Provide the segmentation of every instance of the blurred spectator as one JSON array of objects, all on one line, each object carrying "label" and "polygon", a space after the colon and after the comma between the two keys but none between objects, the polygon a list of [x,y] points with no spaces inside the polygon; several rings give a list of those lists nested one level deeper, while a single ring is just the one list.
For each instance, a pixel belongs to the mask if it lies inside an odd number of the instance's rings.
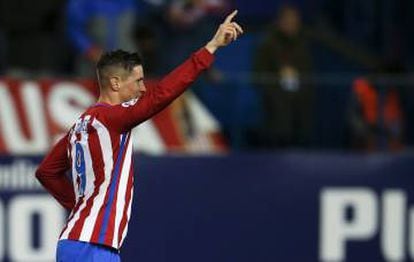
[{"label": "blurred spectator", "polygon": [[166,22],[167,22],[165,39],[163,49],[165,53],[162,58],[166,60],[162,64],[166,66],[165,71],[167,71],[177,65],[186,57],[188,53],[193,51],[206,41],[205,36],[211,33],[215,27],[217,18],[221,18],[229,9],[228,1],[222,0],[172,0],[168,6],[166,12]]},{"label": "blurred spectator", "polygon": [[[375,82],[369,77],[360,77],[353,82],[349,121],[351,145],[353,149],[368,151],[377,151],[381,150],[396,151],[403,149],[404,119],[401,103],[400,90],[395,86],[386,85],[386,83]],[[396,67],[385,66],[381,72],[387,76],[401,71]]]},{"label": "blurred spectator", "polygon": [[3,73],[4,74],[6,67],[6,37],[0,23],[0,77]]},{"label": "blurred spectator", "polygon": [[[5,11],[1,12],[0,13],[0,77],[3,73],[4,74],[6,66],[6,39],[4,27],[5,25],[4,16],[3,18],[2,14]],[[0,10],[1,10],[5,7],[2,5],[4,5],[3,1],[0,1]]]},{"label": "blurred spectator", "polygon": [[173,27],[177,28],[186,29],[195,28],[199,22],[210,15],[219,15],[224,13],[228,9],[227,1],[221,0],[173,0],[168,11],[169,19]]},{"label": "blurred spectator", "polygon": [[412,87],[414,86],[410,85],[404,88],[404,93],[401,97],[403,110],[405,119],[404,132],[405,130],[405,137],[404,141],[407,146],[413,147],[414,143],[414,91]]},{"label": "blurred spectator", "polygon": [[[51,75],[59,72],[62,64],[61,60],[62,54],[66,53],[61,43],[60,30],[61,20],[60,16],[64,2],[61,0],[45,0],[40,2],[28,0],[14,1],[9,1],[3,0],[0,4],[0,8],[1,26],[7,40],[7,51],[6,55],[7,65],[7,74],[12,76],[27,77],[35,77],[39,75]],[[5,43],[0,43],[1,47]]]},{"label": "blurred spectator", "polygon": [[313,92],[310,86],[301,81],[301,77],[307,74],[311,71],[311,60],[306,40],[303,35],[300,11],[293,6],[285,5],[280,10],[275,21],[266,32],[266,36],[264,40],[260,45],[255,56],[254,69],[256,75],[260,77],[260,89],[264,111],[263,127],[262,132],[264,146],[272,148],[276,147],[297,146],[301,147],[309,145],[312,119],[312,100]]},{"label": "blurred spectator", "polygon": [[136,4],[135,0],[69,0],[67,8],[67,27],[68,35],[77,52],[75,64],[75,71],[78,76],[89,77],[94,75],[94,64],[100,56],[103,51],[107,50],[122,49],[128,51],[136,51],[133,36],[136,19]]},{"label": "blurred spectator", "polygon": [[140,25],[136,27],[134,34],[134,41],[137,47],[136,47],[140,52],[144,59],[145,72],[146,78],[156,78],[160,76],[159,69],[160,65],[159,64],[159,47],[160,49],[159,39],[156,34],[155,30],[151,27],[144,24],[145,25]]}]

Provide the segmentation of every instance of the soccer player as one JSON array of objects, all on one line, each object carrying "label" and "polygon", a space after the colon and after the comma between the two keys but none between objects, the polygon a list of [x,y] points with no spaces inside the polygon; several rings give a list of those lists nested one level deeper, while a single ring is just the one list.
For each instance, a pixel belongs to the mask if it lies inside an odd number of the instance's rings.
[{"label": "soccer player", "polygon": [[[188,88],[203,70],[208,68],[214,60],[214,54],[217,49],[234,41],[244,31],[237,23],[232,21],[238,11],[234,11],[223,22],[212,39],[207,44],[169,74],[155,88],[147,90],[144,84],[144,75],[141,60],[138,54],[125,52],[121,50],[105,53],[97,63],[97,77],[100,88],[100,95],[97,103],[84,112],[69,131],[51,150],[42,162],[36,172],[36,176],[42,184],[56,199],[62,206],[71,211],[66,224],[60,236],[57,248],[56,258],[58,262],[75,261],[120,261],[119,251],[127,233],[133,195],[132,146],[131,129],[148,119],[168,105]],[[70,169],[72,180],[68,179],[64,174]]]}]

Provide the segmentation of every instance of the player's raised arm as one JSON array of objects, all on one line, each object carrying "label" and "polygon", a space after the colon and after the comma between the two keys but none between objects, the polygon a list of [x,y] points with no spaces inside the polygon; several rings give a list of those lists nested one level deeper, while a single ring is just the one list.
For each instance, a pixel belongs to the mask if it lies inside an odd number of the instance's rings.
[{"label": "player's raised arm", "polygon": [[214,54],[218,48],[226,46],[237,39],[243,32],[243,30],[240,25],[233,21],[238,12],[236,10],[226,17],[223,23],[221,24],[212,38],[205,46],[193,54],[189,58],[160,81],[158,85],[150,89],[145,89],[145,94],[142,95],[137,102],[129,104],[119,105],[111,111],[109,117],[111,117],[110,122],[114,123],[114,126],[120,127],[121,132],[126,131],[143,122],[162,110],[185,91],[197,78],[204,70],[210,67],[214,59]]}]

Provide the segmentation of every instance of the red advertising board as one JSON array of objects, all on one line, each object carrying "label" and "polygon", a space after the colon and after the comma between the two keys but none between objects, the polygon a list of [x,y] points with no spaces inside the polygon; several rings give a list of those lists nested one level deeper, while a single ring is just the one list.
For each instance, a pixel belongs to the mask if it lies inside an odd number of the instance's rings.
[{"label": "red advertising board", "polygon": [[[84,110],[95,102],[98,95],[98,88],[96,83],[91,80],[40,79],[35,81],[11,79],[1,79],[0,84],[0,154],[32,155],[45,153],[55,141],[65,133]],[[192,93],[188,93],[151,120],[144,123],[134,130],[135,140],[134,139],[135,149],[152,154],[160,154],[168,152],[191,153],[207,153],[223,151],[225,147],[220,135],[218,123]],[[147,82],[148,89],[155,84],[155,80]],[[189,129],[193,130],[191,134],[185,131]],[[181,114],[185,110],[191,114]]]}]

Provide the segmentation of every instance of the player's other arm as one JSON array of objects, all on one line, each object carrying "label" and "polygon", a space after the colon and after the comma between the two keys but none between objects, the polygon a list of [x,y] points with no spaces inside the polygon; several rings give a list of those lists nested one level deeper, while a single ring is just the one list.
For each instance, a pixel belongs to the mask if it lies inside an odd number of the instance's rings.
[{"label": "player's other arm", "polygon": [[76,198],[72,184],[68,178],[66,177],[65,173],[70,167],[70,162],[67,153],[68,137],[66,136],[55,145],[41,163],[35,173],[36,177],[49,193],[66,209],[70,210],[74,207]]},{"label": "player's other arm", "polygon": [[157,86],[148,90],[140,99],[136,104],[130,106],[126,105],[117,107],[113,112],[117,117],[110,120],[110,122],[121,128],[121,132],[128,130],[143,122],[162,110],[185,91],[197,78],[205,69],[209,68],[214,60],[214,54],[218,48],[225,46],[236,40],[239,35],[243,33],[242,28],[236,23],[231,20],[236,16],[237,11],[231,13],[220,26],[212,39],[202,48],[196,52],[188,59],[160,81]]}]

